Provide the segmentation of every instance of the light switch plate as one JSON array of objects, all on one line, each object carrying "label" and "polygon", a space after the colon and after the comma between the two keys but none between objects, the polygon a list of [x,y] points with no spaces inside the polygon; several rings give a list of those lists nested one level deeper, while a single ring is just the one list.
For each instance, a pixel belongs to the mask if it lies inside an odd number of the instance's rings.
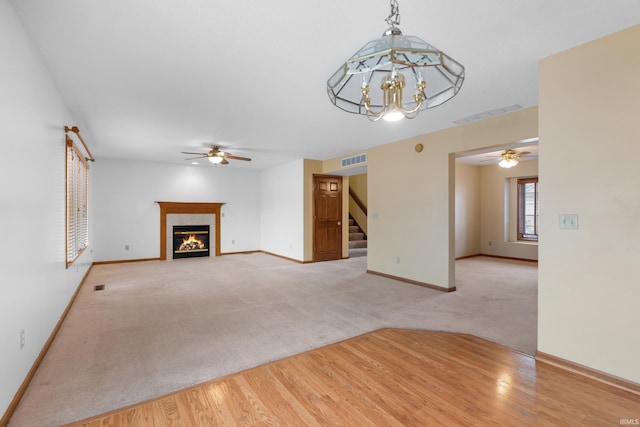
[{"label": "light switch plate", "polygon": [[578,228],[578,215],[576,214],[560,214],[560,219],[559,223],[560,225],[560,229],[570,229],[577,230]]}]

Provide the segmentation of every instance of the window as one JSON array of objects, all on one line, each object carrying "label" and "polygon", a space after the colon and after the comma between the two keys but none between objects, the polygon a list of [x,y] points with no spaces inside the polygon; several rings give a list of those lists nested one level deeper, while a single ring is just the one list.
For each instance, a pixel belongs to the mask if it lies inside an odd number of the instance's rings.
[{"label": "window", "polygon": [[67,268],[79,257],[89,244],[88,233],[88,175],[89,166],[86,160],[75,145],[71,139],[67,136],[66,153],[66,263]]},{"label": "window", "polygon": [[517,180],[518,231],[517,235],[519,240],[537,241],[539,228],[539,190],[538,177],[533,178],[522,178]]}]

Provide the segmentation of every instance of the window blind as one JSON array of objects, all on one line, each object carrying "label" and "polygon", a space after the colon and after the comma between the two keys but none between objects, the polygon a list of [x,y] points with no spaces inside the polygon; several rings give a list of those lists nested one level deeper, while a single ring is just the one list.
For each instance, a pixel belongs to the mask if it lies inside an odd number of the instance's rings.
[{"label": "window blind", "polygon": [[88,246],[89,242],[88,227],[88,193],[89,165],[71,139],[67,136],[66,143],[66,264],[67,268],[77,259]]}]

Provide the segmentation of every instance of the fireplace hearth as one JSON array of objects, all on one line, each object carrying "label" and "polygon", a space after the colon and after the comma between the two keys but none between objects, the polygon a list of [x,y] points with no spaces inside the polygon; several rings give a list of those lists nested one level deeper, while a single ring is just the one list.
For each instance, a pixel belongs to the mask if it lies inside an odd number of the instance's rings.
[{"label": "fireplace hearth", "polygon": [[173,259],[196,257],[205,257],[210,255],[209,242],[210,225],[175,225],[173,228]]}]

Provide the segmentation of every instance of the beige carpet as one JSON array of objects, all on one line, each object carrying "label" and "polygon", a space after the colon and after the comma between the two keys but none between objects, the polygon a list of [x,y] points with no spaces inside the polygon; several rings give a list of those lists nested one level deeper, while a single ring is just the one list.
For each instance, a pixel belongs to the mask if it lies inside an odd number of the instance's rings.
[{"label": "beige carpet", "polygon": [[[536,350],[537,300],[537,266],[531,263],[480,257],[458,261],[456,266],[457,292],[445,293],[365,273],[366,257],[303,265],[260,253],[243,255],[94,266],[78,298],[10,422],[10,426],[57,426],[165,394],[182,388],[384,327],[454,331],[470,333],[530,354]],[[94,285],[105,284],[105,291],[94,291]]]}]

